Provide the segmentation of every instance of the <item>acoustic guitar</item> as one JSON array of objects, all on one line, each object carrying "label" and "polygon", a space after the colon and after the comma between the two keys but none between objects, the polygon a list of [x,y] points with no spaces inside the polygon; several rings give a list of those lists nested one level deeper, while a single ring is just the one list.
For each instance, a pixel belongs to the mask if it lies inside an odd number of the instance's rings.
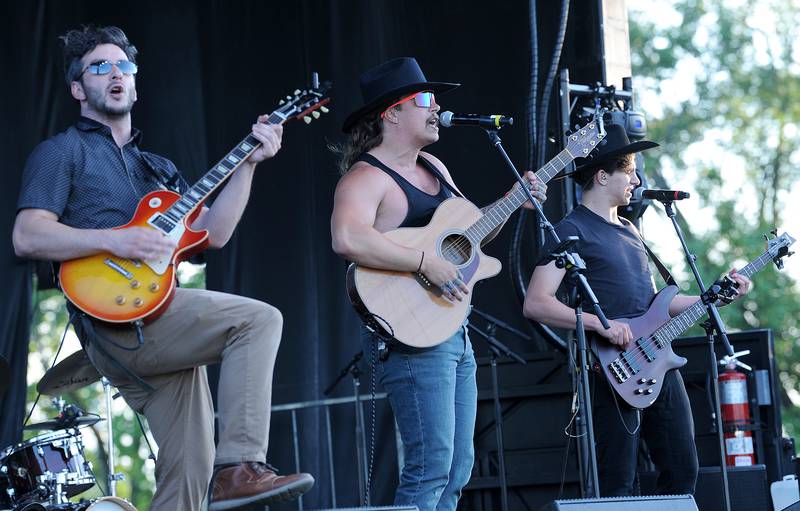
[{"label": "acoustic guitar", "polygon": [[[466,199],[455,197],[443,201],[435,211],[429,224],[424,227],[396,229],[383,234],[399,245],[438,255],[454,264],[462,272],[462,279],[470,291],[463,301],[452,302],[443,297],[440,289],[429,282],[421,273],[380,270],[353,264],[348,267],[346,283],[349,297],[356,311],[369,326],[384,335],[409,346],[420,348],[434,346],[444,341],[457,331],[469,313],[472,288],[476,283],[499,273],[502,266],[497,259],[486,256],[481,250],[481,242],[523,204],[528,200],[524,190],[517,186],[505,197],[499,200],[484,212]],[[565,148],[535,174],[545,184],[576,158],[588,156],[605,135],[601,121],[592,120],[568,136]]]}]

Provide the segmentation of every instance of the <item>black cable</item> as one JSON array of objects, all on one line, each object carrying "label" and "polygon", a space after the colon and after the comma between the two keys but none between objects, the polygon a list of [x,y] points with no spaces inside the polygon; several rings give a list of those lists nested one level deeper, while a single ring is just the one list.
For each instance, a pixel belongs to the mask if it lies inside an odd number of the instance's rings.
[{"label": "black cable", "polygon": [[[546,150],[547,117],[549,106],[549,99],[552,93],[552,88],[563,48],[569,11],[569,0],[563,0],[561,14],[559,31],[553,53],[552,61],[541,99],[540,116],[538,124],[533,111],[536,104],[538,89],[538,32],[536,10],[536,0],[530,0],[529,9],[532,21],[531,28],[532,39],[531,46],[533,54],[532,65],[531,91],[532,95],[529,99],[528,126],[532,128],[531,134],[536,138],[536,143],[529,143],[533,149],[529,153],[530,161],[529,168],[539,168],[544,165]],[[528,214],[524,209],[517,217],[514,224],[509,250],[509,270],[513,288],[521,304],[524,300],[526,287],[523,275],[522,262],[522,241]],[[566,351],[566,342],[551,329],[545,325],[531,320],[530,323],[538,334],[542,337],[552,346],[561,351]]]},{"label": "black cable", "polygon": [[538,154],[537,169],[545,164],[545,149],[547,129],[547,120],[549,108],[549,102],[562,50],[566,32],[569,9],[569,0],[563,0],[562,5],[559,30],[553,52],[553,56],[541,100],[537,145],[539,149]]},{"label": "black cable", "polygon": [[141,420],[140,413],[134,412],[141,431],[150,452],[148,458],[155,462],[156,461],[156,457],[154,453],[153,449]]},{"label": "black cable", "polygon": [[[70,325],[69,320],[66,325],[56,354],[53,360],[52,364],[50,368],[51,369],[55,366],[59,355],[63,347],[65,340],[66,334]],[[23,424],[23,427],[27,425],[38,402],[42,394],[38,391],[37,387],[37,395],[25,420]]]}]

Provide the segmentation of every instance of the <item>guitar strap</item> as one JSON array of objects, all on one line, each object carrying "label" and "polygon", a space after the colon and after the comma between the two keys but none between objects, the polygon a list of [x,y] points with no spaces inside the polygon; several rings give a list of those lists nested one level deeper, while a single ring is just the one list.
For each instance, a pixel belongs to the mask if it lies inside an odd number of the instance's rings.
[{"label": "guitar strap", "polygon": [[425,158],[419,155],[419,159],[423,165],[428,170],[451,192],[454,196],[464,198],[464,196],[453,186],[447,180],[434,164]]},{"label": "guitar strap", "polygon": [[648,255],[655,265],[667,285],[678,286],[675,280],[667,268],[663,264],[660,260],[656,255],[649,247],[640,234],[639,233],[639,237]]}]

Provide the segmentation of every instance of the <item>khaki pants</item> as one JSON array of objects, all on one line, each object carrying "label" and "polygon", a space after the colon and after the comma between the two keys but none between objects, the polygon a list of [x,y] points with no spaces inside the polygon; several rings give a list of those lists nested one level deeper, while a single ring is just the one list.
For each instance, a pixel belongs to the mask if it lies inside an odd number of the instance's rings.
[{"label": "khaki pants", "polygon": [[[89,343],[87,353],[97,369],[117,387],[130,407],[145,415],[159,448],[155,472],[157,488],[151,506],[151,511],[200,510],[206,494],[214,465],[247,461],[265,461],[267,452],[273,370],[282,331],[282,316],[278,309],[262,302],[229,294],[195,289],[177,289],[174,299],[164,314],[143,328],[145,344],[137,351],[128,351],[103,343],[107,352],[156,389],[148,393],[132,382]],[[215,454],[214,440],[214,411],[204,365],[221,363],[218,397],[219,441]],[[97,334],[129,348],[137,345],[134,329],[108,327],[96,323]]]}]

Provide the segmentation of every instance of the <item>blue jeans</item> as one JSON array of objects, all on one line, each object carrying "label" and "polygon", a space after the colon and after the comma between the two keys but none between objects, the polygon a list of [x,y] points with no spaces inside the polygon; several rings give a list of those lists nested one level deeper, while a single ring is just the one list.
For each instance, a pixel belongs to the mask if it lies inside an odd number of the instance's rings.
[{"label": "blue jeans", "polygon": [[[476,364],[465,323],[453,336],[435,347],[424,349],[415,349],[396,344],[392,345],[387,359],[379,363],[378,376],[389,397],[403,444],[404,463],[395,497],[395,505],[416,505],[420,511],[455,510],[462,488],[469,482],[474,460],[473,438],[477,404]],[[364,336],[364,350],[371,349],[369,337]]]}]

